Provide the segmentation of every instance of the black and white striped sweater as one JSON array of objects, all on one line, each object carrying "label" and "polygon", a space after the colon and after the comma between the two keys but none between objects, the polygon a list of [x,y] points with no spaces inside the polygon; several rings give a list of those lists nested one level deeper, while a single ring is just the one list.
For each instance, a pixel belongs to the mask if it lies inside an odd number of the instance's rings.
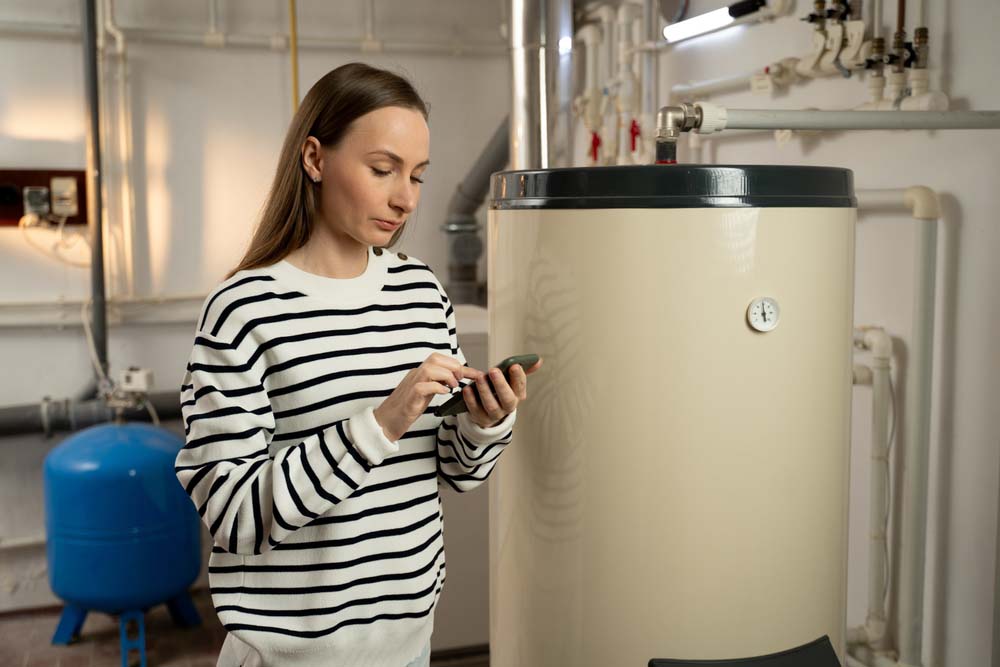
[{"label": "black and white striped sweater", "polygon": [[267,665],[342,665],[401,667],[419,654],[431,635],[434,610],[445,576],[439,482],[464,492],[484,482],[511,437],[515,413],[489,429],[478,428],[465,414],[442,419],[431,412],[449,396],[439,394],[398,443],[387,440],[372,413],[408,373],[436,351],[466,363],[457,341],[454,311],[441,285],[427,265],[414,258],[369,250],[367,269],[355,279],[333,279],[307,273],[285,261],[260,269],[241,271],[215,289],[205,301],[180,395],[187,443],[176,459],[176,473],[215,539],[208,571],[215,608],[232,641],[251,653],[253,663]]}]

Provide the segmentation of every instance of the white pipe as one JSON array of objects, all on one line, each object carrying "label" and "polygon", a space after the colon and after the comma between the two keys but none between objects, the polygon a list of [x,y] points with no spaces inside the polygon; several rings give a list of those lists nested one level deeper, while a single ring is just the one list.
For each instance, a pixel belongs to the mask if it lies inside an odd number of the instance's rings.
[{"label": "white pipe", "polygon": [[375,41],[375,7],[374,0],[366,0],[364,7],[364,37],[365,41]]},{"label": "white pipe", "polygon": [[701,125],[696,131],[702,133],[718,132],[725,129],[808,130],[916,129],[1000,129],[1000,111],[952,111],[946,112],[924,111],[818,111],[743,109],[732,109],[706,102],[698,102],[697,106],[701,107],[703,118]]},{"label": "white pipe", "polygon": [[115,53],[118,69],[117,111],[116,115],[119,146],[119,158],[121,173],[119,181],[121,190],[119,204],[121,208],[120,227],[123,251],[122,266],[117,267],[123,275],[125,286],[124,292],[128,296],[133,296],[135,291],[134,260],[134,247],[133,243],[135,222],[134,181],[132,168],[133,160],[131,122],[131,107],[128,100],[128,61],[125,35],[115,21],[115,11],[114,0],[104,0],[104,24],[106,31],[114,37],[116,45]]},{"label": "white pipe", "polygon": [[936,260],[938,224],[936,220],[918,218],[917,245],[917,259],[915,270],[914,317],[910,346],[911,361],[908,376],[905,416],[907,423],[904,451],[905,473],[903,477],[901,522],[898,644],[900,663],[914,666],[921,665],[923,605],[925,570],[928,462],[929,451],[936,271]]},{"label": "white pipe", "polygon": [[873,38],[877,38],[881,37],[882,31],[882,19],[883,15],[882,6],[882,0],[873,0],[873,12],[872,16]]},{"label": "white pipe", "polygon": [[[290,47],[287,34],[262,35],[231,33],[214,33],[191,31],[167,31],[139,28],[122,28],[123,33],[129,40],[187,46],[217,47],[231,47],[285,51]],[[490,57],[506,54],[508,49],[505,45],[476,42],[442,41],[428,42],[392,40],[383,44],[383,51],[388,52],[415,55],[459,55]],[[60,39],[80,39],[81,32],[78,25],[0,21],[0,35],[14,37],[26,37]],[[360,39],[298,38],[299,49],[335,51],[364,52],[365,42]]]},{"label": "white pipe", "polygon": [[218,0],[209,0],[209,33],[219,33],[218,10]]},{"label": "white pipe", "polygon": [[892,355],[892,340],[882,328],[862,327],[855,331],[856,345],[872,352],[872,411],[869,516],[869,555],[868,611],[865,626],[855,636],[863,635],[863,642],[877,650],[882,650],[886,634],[886,600],[888,557],[887,537],[886,532],[890,502],[888,496],[889,464],[888,460],[890,432],[889,424],[890,406],[890,363]]},{"label": "white pipe", "polygon": [[751,80],[757,72],[749,72],[730,76],[698,81],[693,81],[673,85],[670,90],[672,98],[685,99],[691,99],[698,96],[710,96],[717,93],[744,90],[749,90]]},{"label": "white pipe", "polygon": [[916,6],[916,22],[914,27],[927,27],[926,22],[925,4],[924,0],[915,0]]},{"label": "white pipe", "polygon": [[[914,186],[904,190],[886,191],[857,191],[859,209],[884,208],[894,197],[909,209],[918,227],[914,269],[915,279],[913,318],[909,357],[907,402],[905,412],[906,425],[903,452],[905,471],[902,481],[900,568],[898,580],[898,622],[899,664],[914,667],[921,665],[923,613],[923,597],[925,573],[927,496],[935,303],[937,238],[937,228],[940,210],[937,194],[928,187]],[[893,664],[883,657],[881,662]]]}]

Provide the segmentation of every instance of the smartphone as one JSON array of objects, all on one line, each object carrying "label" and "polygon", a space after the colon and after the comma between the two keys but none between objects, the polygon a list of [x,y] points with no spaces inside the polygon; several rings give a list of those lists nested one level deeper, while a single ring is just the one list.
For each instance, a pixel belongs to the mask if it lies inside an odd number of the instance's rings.
[{"label": "smartphone", "polygon": [[[434,415],[439,416],[455,415],[468,411],[462,392],[465,385],[460,385],[459,390],[452,394],[451,398],[435,408]],[[523,369],[528,369],[538,362],[540,356],[536,354],[524,354],[509,357],[500,362],[497,366],[509,383],[510,379],[509,372],[510,367],[516,364],[521,365]],[[472,383],[475,389],[478,386],[474,383]]]}]

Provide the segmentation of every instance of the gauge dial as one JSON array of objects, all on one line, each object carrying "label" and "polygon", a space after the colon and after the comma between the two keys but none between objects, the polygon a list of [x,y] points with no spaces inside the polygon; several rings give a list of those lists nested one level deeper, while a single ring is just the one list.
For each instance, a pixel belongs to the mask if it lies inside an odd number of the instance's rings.
[{"label": "gauge dial", "polygon": [[777,302],[773,298],[767,297],[763,297],[752,300],[747,310],[747,322],[756,330],[762,332],[768,332],[772,330],[777,326],[780,315],[780,310]]}]

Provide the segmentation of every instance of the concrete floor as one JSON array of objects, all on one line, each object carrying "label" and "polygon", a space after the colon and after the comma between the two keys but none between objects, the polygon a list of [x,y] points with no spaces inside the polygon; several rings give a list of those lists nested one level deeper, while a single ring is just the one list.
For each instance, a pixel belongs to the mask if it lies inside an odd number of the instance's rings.
[{"label": "concrete floor", "polygon": [[[61,611],[57,609],[42,610],[0,615],[0,667],[122,667],[119,643],[119,628],[117,619],[98,613],[89,613],[78,641],[68,646],[53,646],[51,642]],[[192,597],[202,619],[202,627],[179,628],[174,625],[165,606],[161,605],[149,611],[145,616],[147,664],[151,667],[213,667],[226,633],[219,623],[206,590],[192,592]],[[432,654],[431,667],[488,667],[488,653],[485,646],[471,649]]]}]

